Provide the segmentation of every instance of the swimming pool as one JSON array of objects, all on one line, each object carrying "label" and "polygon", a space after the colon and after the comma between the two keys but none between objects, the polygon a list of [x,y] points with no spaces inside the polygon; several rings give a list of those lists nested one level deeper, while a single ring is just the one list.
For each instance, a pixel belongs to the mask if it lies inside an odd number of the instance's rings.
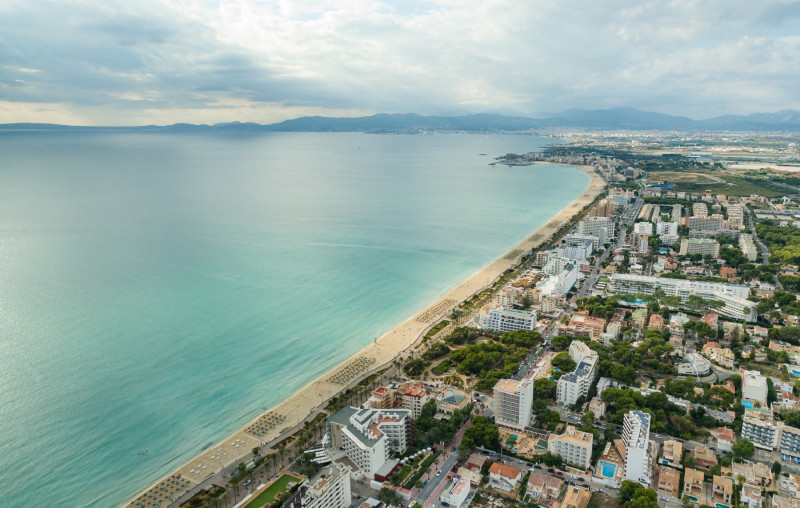
[{"label": "swimming pool", "polygon": [[744,406],[746,408],[752,408],[752,402],[748,400],[744,400],[743,402],[742,400],[742,406]]},{"label": "swimming pool", "polygon": [[601,475],[606,478],[613,478],[615,475],[617,465],[615,464],[604,461],[598,461],[598,465],[601,469]]}]

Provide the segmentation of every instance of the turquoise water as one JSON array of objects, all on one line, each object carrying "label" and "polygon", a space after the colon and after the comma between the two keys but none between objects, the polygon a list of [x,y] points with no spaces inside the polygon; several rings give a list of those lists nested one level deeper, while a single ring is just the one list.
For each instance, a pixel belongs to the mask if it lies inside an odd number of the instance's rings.
[{"label": "turquoise water", "polygon": [[604,461],[599,461],[598,465],[601,469],[603,477],[609,478],[613,478],[615,474],[617,465],[615,464]]},{"label": "turquoise water", "polygon": [[4,506],[30,506],[56,499],[66,506],[113,506],[282,399],[417,311],[508,249],[548,220],[586,188],[589,178],[573,168],[546,166],[509,168],[488,166],[492,156],[540,149],[547,141],[533,136],[308,134],[202,135],[108,133],[0,134],[0,497]]}]

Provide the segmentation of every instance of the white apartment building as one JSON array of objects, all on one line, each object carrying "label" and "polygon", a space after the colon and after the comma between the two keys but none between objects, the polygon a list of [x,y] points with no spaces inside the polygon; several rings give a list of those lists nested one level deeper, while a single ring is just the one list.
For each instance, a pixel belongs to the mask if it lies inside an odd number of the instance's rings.
[{"label": "white apartment building", "polygon": [[516,380],[500,379],[494,387],[494,416],[497,424],[521,430],[530,425],[533,397],[533,379]]},{"label": "white apartment building", "polygon": [[581,261],[587,260],[592,254],[594,244],[598,241],[597,237],[586,235],[580,235],[574,234],[565,236],[562,243],[558,247],[556,251],[560,257],[572,260]]},{"label": "white apartment building", "polygon": [[579,340],[573,340],[569,348],[569,352],[570,356],[576,364],[575,370],[560,377],[557,383],[557,393],[556,400],[562,406],[568,406],[573,404],[582,396],[586,397],[596,374],[596,365],[598,361],[598,356],[596,352],[592,350],[583,342]]},{"label": "white apartment building", "polygon": [[463,505],[470,493],[470,483],[469,479],[457,476],[454,476],[450,484],[442,492],[440,496],[441,502],[447,506],[459,508]]},{"label": "white apartment building", "polygon": [[681,363],[677,366],[678,374],[681,375],[700,377],[707,375],[711,369],[711,365],[708,360],[698,353],[689,353]]},{"label": "white apartment building", "polygon": [[568,425],[565,432],[560,435],[550,434],[548,441],[548,451],[561,456],[564,462],[587,469],[591,463],[593,436],[594,435],[577,430],[573,425]]},{"label": "white apartment building", "polygon": [[651,235],[653,234],[653,223],[649,222],[639,222],[634,224],[634,233],[644,234]]},{"label": "white apartment building", "polygon": [[299,495],[300,505],[304,508],[348,508],[352,503],[352,497],[350,483],[350,468],[340,463],[334,463],[324,468],[315,476],[301,485]]},{"label": "white apartment building", "polygon": [[667,245],[671,245],[678,241],[679,237],[678,230],[679,223],[673,218],[673,222],[661,222],[656,224],[656,234],[659,235],[662,243]]},{"label": "white apartment building", "polygon": [[762,407],[767,407],[767,401],[768,388],[767,384],[766,377],[762,375],[758,371],[741,369],[742,385],[742,399],[744,400],[748,399],[752,401],[756,401],[760,403]]},{"label": "white apartment building", "polygon": [[511,307],[516,304],[519,300],[521,296],[522,292],[518,289],[511,286],[507,286],[497,293],[496,302],[500,305],[504,307]]},{"label": "white apartment building", "polygon": [[681,304],[685,304],[691,294],[709,300],[718,300],[723,302],[723,306],[717,311],[723,315],[736,319],[750,321],[755,321],[757,316],[754,303],[748,300],[749,288],[743,285],[682,279],[674,279],[631,274],[612,274],[607,288],[608,293],[635,295],[639,294],[652,295],[656,290],[661,289],[669,296],[676,296],[680,298]]},{"label": "white apartment building", "polygon": [[696,254],[705,255],[710,255],[715,258],[719,257],[720,244],[716,240],[708,238],[691,238],[682,240],[681,242],[679,254],[682,255],[692,255]]},{"label": "white apartment building", "polygon": [[397,398],[399,398],[403,408],[409,410],[413,419],[418,418],[421,414],[421,410],[430,397],[428,391],[421,384],[409,383],[399,387],[397,394]]},{"label": "white apartment building", "polygon": [[562,270],[555,275],[549,277],[538,285],[537,287],[542,295],[565,295],[570,291],[577,281],[579,273],[578,268],[573,264],[566,264]]},{"label": "white apartment building", "polygon": [[744,224],[744,206],[740,204],[732,204],[727,207],[728,222],[730,227],[738,228]]},{"label": "white apartment building", "polygon": [[595,369],[598,358],[599,357],[595,356],[579,362],[574,371],[560,377],[557,383],[557,393],[556,400],[560,405],[565,407],[574,404],[581,396],[586,397],[588,393],[595,376]]},{"label": "white apartment building", "polygon": [[522,330],[531,331],[535,330],[537,322],[537,315],[535,311],[531,311],[512,309],[506,308],[497,304],[488,304],[481,309],[478,318],[478,324],[480,328],[493,330],[503,332]]},{"label": "white apartment building", "polygon": [[672,206],[671,219],[672,222],[676,223],[681,219],[682,213],[682,207],[680,204],[676,204]]},{"label": "white apartment building", "polygon": [[599,241],[593,246],[596,250],[601,246],[611,240],[615,237],[615,223],[607,217],[595,216],[588,216],[579,222],[577,232],[582,235],[591,235],[597,237]]},{"label": "white apartment building", "polygon": [[332,447],[343,448],[347,456],[366,476],[371,477],[388,459],[391,451],[402,452],[407,446],[412,413],[405,409],[360,409],[352,407],[345,407],[328,418],[327,427]]},{"label": "white apartment building", "polygon": [[742,420],[741,437],[750,441],[757,447],[765,450],[772,451],[778,446],[779,438],[779,427],[774,421],[768,420],[764,420],[745,414]]},{"label": "white apartment building", "polygon": [[751,262],[757,260],[758,252],[753,240],[752,234],[742,233],[739,237],[739,247],[742,251],[745,257]]},{"label": "white apartment building", "polygon": [[553,256],[551,255],[546,263],[542,268],[542,272],[547,275],[556,275],[560,273],[567,265],[573,264],[568,258],[560,256]]},{"label": "white apartment building", "polygon": [[651,484],[650,462],[650,450],[649,437],[651,418],[649,414],[638,410],[627,412],[624,419],[622,441],[626,448],[624,474],[624,478],[647,486]]},{"label": "white apartment building", "polygon": [[717,232],[722,230],[724,226],[724,219],[707,217],[689,217],[684,219],[690,230],[695,231]]}]

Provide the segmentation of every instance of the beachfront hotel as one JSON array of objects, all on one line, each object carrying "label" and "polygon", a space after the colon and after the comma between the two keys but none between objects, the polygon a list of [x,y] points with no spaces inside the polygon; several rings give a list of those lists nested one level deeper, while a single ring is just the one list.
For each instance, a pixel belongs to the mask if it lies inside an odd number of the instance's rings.
[{"label": "beachfront hotel", "polygon": [[507,332],[520,330],[531,331],[535,330],[537,322],[537,315],[535,311],[528,311],[506,308],[497,304],[489,304],[481,308],[478,319],[479,328],[503,332]]},{"label": "beachfront hotel", "polygon": [[496,423],[501,426],[522,430],[530,424],[532,412],[533,394],[533,379],[516,380],[500,379],[494,387],[494,414]]},{"label": "beachfront hotel", "polygon": [[608,293],[627,295],[651,295],[660,289],[668,296],[677,296],[680,300],[681,304],[685,304],[690,296],[694,295],[709,300],[719,300],[724,304],[717,312],[735,319],[749,321],[756,321],[757,315],[754,303],[748,300],[749,294],[749,288],[745,285],[711,282],[695,280],[677,279],[630,274],[620,274],[616,273],[611,275],[607,289]]},{"label": "beachfront hotel", "polygon": [[350,468],[345,465],[337,463],[333,463],[321,470],[317,475],[303,483],[292,497],[285,502],[284,506],[310,508],[348,508],[352,503],[352,497],[350,481]]},{"label": "beachfront hotel", "polygon": [[624,418],[622,440],[626,450],[625,457],[624,478],[648,486],[651,482],[650,463],[650,449],[649,438],[651,418],[650,414],[637,410],[627,412]]},{"label": "beachfront hotel", "polygon": [[593,435],[588,433],[577,430],[574,426],[568,425],[565,432],[560,435],[550,434],[548,441],[548,450],[553,454],[560,455],[564,462],[587,469],[591,463],[593,439]]},{"label": "beachfront hotel", "polygon": [[594,249],[597,250],[601,246],[608,242],[615,237],[615,223],[607,217],[597,216],[588,216],[578,222],[577,233],[581,235],[589,235],[598,238],[594,243]]},{"label": "beachfront hotel", "polygon": [[389,458],[391,452],[404,452],[410,439],[411,423],[411,411],[404,409],[381,410],[381,409],[345,407],[330,417],[327,422],[327,428],[332,448],[343,448],[348,458],[368,477],[372,477]]}]

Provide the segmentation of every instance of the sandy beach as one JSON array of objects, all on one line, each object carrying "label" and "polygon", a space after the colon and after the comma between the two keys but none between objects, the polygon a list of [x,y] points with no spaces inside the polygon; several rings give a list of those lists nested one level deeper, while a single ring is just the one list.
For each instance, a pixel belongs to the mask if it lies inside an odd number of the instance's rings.
[{"label": "sandy beach", "polygon": [[504,271],[517,265],[523,255],[545,242],[565,223],[595,199],[605,188],[605,183],[592,167],[576,165],[591,178],[590,184],[582,194],[544,225],[496,260],[451,290],[436,301],[303,388],[280,404],[257,417],[231,436],[202,452],[131,499],[125,506],[139,507],[144,500],[153,500],[172,485],[182,485],[181,491],[175,490],[172,499],[186,501],[186,492],[192,492],[195,487],[228,465],[249,461],[252,457],[252,449],[257,446],[268,446],[324,407],[326,401],[365,376],[386,366],[409,350],[439,319],[464,300],[493,283]]}]

